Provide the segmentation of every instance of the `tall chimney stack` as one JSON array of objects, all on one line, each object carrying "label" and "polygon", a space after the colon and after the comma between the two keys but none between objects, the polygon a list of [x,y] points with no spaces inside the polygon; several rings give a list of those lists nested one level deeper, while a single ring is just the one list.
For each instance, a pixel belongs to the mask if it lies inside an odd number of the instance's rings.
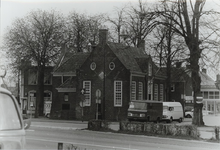
[{"label": "tall chimney stack", "polygon": [[99,43],[101,44],[105,44],[107,42],[108,36],[108,30],[106,29],[99,29]]}]

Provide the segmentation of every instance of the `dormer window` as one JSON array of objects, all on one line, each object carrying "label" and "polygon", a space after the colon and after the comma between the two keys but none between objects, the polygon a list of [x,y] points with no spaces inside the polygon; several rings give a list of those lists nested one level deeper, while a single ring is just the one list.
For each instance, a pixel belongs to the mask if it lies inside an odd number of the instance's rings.
[{"label": "dormer window", "polygon": [[94,62],[92,62],[90,66],[90,67],[91,70],[95,70],[96,68],[96,63]]},{"label": "dormer window", "polygon": [[109,65],[109,69],[112,70],[115,68],[115,63],[113,62],[112,61]]}]

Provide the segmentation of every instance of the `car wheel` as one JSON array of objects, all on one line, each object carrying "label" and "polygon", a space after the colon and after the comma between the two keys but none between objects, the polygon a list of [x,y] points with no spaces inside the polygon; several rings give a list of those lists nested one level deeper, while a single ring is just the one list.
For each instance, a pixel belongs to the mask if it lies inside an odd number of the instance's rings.
[{"label": "car wheel", "polygon": [[186,118],[192,118],[192,117],[189,113],[188,115],[187,113]]},{"label": "car wheel", "polygon": [[160,123],[160,118],[158,117],[156,121],[156,123]]},{"label": "car wheel", "polygon": [[182,118],[179,118],[179,123],[183,122],[182,121]]}]

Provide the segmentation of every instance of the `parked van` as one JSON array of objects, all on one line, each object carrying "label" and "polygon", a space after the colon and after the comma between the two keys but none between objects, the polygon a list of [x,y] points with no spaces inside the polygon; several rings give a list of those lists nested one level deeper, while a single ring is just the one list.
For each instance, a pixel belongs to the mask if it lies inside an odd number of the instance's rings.
[{"label": "parked van", "polygon": [[162,102],[157,101],[143,100],[134,100],[130,102],[128,110],[128,115],[127,117],[129,121],[153,121],[160,122],[162,118],[163,110],[163,106]]},{"label": "parked van", "polygon": [[180,123],[182,122],[184,117],[183,116],[183,109],[181,103],[177,102],[163,102],[163,116],[162,120],[164,120],[168,122],[173,122],[171,121],[176,120],[180,122]]}]

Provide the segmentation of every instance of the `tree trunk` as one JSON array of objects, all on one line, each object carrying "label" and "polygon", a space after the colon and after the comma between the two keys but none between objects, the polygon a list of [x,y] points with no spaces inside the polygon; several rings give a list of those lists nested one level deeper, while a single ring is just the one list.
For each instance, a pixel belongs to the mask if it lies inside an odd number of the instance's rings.
[{"label": "tree trunk", "polygon": [[38,118],[38,116],[43,116],[44,102],[44,66],[38,66],[38,79],[37,79],[38,81],[36,95],[36,107],[35,114],[35,118]]},{"label": "tree trunk", "polygon": [[200,126],[204,125],[202,113],[203,104],[198,102],[198,100],[197,98],[200,93],[201,85],[201,79],[199,73],[199,61],[200,55],[201,55],[197,44],[195,44],[196,42],[196,40],[193,40],[191,43],[190,47],[191,47],[190,59],[191,75],[192,87],[194,92],[193,96],[194,100],[194,110],[192,124]]}]

